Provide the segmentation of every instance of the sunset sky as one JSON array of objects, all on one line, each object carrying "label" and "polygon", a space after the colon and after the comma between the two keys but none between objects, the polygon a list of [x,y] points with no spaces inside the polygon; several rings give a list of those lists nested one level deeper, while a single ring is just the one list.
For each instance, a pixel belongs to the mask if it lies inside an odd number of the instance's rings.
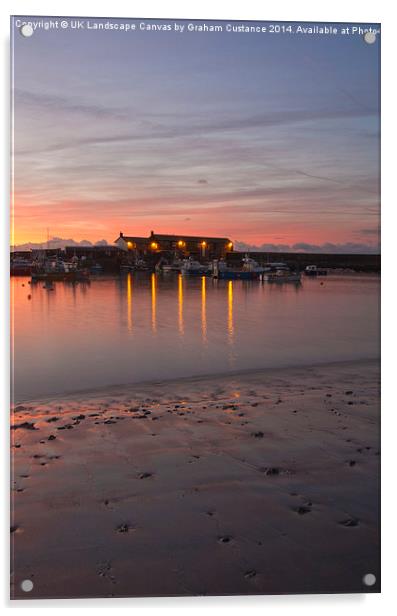
[{"label": "sunset sky", "polygon": [[30,39],[14,34],[15,169],[15,229],[14,244],[45,241],[47,235],[82,240],[113,242],[119,233],[147,236],[152,229],[159,233],[220,235],[248,245],[322,246],[331,242],[348,250],[375,250],[378,244],[379,188],[379,149],[378,82],[379,44],[366,45],[361,36],[270,35],[266,34],[123,32],[69,30],[37,30]]}]

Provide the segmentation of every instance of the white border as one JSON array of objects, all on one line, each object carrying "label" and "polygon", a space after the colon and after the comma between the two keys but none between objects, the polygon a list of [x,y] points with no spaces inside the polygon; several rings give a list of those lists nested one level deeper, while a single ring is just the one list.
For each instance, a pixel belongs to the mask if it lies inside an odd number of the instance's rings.
[{"label": "white border", "polygon": [[[394,450],[396,449],[397,427],[394,383],[396,376],[394,345],[396,316],[395,283],[396,256],[393,250],[396,239],[396,100],[395,69],[397,20],[392,0],[362,1],[346,0],[330,0],[326,2],[303,0],[284,0],[280,2],[268,2],[248,0],[227,2],[202,0],[193,4],[180,0],[151,0],[150,4],[140,1],[133,2],[114,0],[108,3],[74,0],[53,2],[37,0],[34,4],[26,0],[3,1],[0,6],[1,15],[0,26],[2,60],[0,66],[3,89],[0,99],[2,128],[1,134],[7,136],[9,132],[9,14],[130,17],[267,20],[358,22],[382,23],[382,246],[383,268],[382,303],[383,380],[382,391],[382,490],[382,595],[353,595],[199,598],[159,599],[64,600],[8,602],[8,549],[9,531],[7,478],[1,506],[5,546],[2,552],[0,577],[3,602],[8,609],[21,610],[63,609],[92,612],[97,609],[122,608],[150,614],[160,609],[167,615],[176,612],[200,613],[204,610],[210,614],[225,610],[230,616],[249,608],[251,614],[263,614],[264,610],[276,610],[280,614],[333,614],[336,610],[362,616],[373,616],[375,612],[388,613],[393,603],[396,565],[396,516],[397,506]],[[3,137],[3,144],[0,151],[4,190],[0,237],[1,295],[1,332],[2,336],[0,374],[2,427],[3,461],[2,467],[7,473],[8,463],[8,338],[5,326],[9,320],[8,298],[9,194],[9,141]]]}]

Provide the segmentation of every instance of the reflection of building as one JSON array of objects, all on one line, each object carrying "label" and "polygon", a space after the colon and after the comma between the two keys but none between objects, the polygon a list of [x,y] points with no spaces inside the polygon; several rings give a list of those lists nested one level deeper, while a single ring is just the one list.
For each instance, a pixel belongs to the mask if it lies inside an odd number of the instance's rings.
[{"label": "reflection of building", "polygon": [[143,257],[150,255],[169,253],[182,257],[188,257],[190,256],[201,259],[210,259],[223,257],[229,252],[233,252],[233,243],[227,238],[218,238],[202,236],[156,234],[152,231],[148,238],[124,235],[121,231],[119,237],[114,243],[125,251],[133,253],[136,257]]}]

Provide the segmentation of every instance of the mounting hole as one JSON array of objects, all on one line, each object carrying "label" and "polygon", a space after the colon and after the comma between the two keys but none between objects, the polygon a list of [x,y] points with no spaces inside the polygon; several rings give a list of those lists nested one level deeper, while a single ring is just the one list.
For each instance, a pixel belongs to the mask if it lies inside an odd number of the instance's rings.
[{"label": "mounting hole", "polygon": [[369,31],[364,34],[364,41],[368,44],[374,44],[376,41],[376,33],[372,31]]},{"label": "mounting hole", "polygon": [[34,585],[33,584],[32,580],[28,579],[24,580],[23,580],[21,584],[21,589],[25,592],[30,592],[33,588]]},{"label": "mounting hole", "polygon": [[368,574],[364,575],[363,580],[364,585],[369,586],[373,586],[376,582],[376,577],[375,575],[371,573],[366,573]]},{"label": "mounting hole", "polygon": [[23,24],[20,28],[20,32],[23,37],[30,37],[32,36],[34,31],[32,26],[29,24]]}]

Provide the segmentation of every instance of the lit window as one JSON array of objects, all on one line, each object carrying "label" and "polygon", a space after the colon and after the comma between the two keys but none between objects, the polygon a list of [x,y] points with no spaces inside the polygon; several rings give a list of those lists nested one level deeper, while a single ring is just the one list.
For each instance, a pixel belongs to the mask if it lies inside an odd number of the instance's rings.
[{"label": "lit window", "polygon": [[156,250],[158,248],[158,244],[156,242],[152,242],[151,245],[150,245],[153,250]]}]

